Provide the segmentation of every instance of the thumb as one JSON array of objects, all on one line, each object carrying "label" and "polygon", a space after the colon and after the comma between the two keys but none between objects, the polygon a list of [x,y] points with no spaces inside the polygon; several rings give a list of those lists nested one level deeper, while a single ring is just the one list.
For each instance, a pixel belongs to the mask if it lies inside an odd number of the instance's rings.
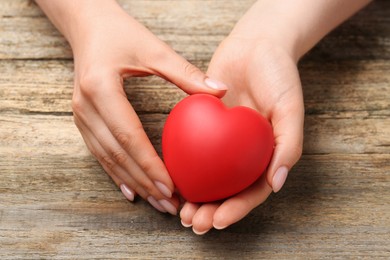
[{"label": "thumb", "polygon": [[157,74],[159,76],[171,82],[180,88],[185,92],[189,94],[194,94],[201,93],[210,94],[218,97],[222,97],[226,92],[228,88],[225,84],[219,81],[212,79],[208,77],[198,68],[179,55],[174,50],[170,49],[162,58],[157,60],[153,65],[153,69]]},{"label": "thumb", "polygon": [[275,140],[275,147],[273,157],[267,172],[267,181],[275,193],[279,191],[284,184],[290,170],[299,159],[301,157],[303,144],[303,130],[304,112],[303,103],[297,104],[296,105],[295,109],[284,107],[279,115],[284,115],[278,120],[272,120],[273,124]]}]

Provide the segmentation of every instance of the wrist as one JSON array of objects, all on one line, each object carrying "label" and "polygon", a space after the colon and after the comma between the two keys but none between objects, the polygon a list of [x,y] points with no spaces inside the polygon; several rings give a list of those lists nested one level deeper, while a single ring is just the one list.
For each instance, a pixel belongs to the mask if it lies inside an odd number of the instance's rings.
[{"label": "wrist", "polygon": [[239,21],[231,33],[232,36],[253,41],[263,41],[265,40],[277,45],[283,49],[296,61],[297,61],[328,33],[341,23],[370,2],[370,0],[351,0],[347,1],[331,0],[297,0],[293,1],[275,0],[258,0]]},{"label": "wrist", "polygon": [[245,14],[238,22],[230,33],[229,38],[234,38],[242,40],[240,41],[251,42],[252,46],[259,45],[264,45],[264,43],[269,46],[273,46],[287,53],[296,63],[304,53],[299,47],[302,40],[299,31],[290,25],[287,17],[281,13],[280,7],[276,4],[270,3],[266,1],[257,1]]},{"label": "wrist", "polygon": [[263,30],[261,33],[257,34],[252,33],[248,34],[242,31],[233,30],[229,35],[228,39],[238,40],[245,43],[248,46],[252,46],[253,49],[259,47],[269,49],[277,49],[281,52],[288,56],[296,63],[306,53],[301,49],[299,47],[299,39],[296,34],[295,34],[290,31],[286,31],[285,33],[281,33],[281,29],[278,32],[274,31],[269,31]]},{"label": "wrist", "polygon": [[[56,27],[68,41],[73,49],[82,39],[90,29],[96,27],[96,22],[110,16],[114,16],[115,17],[117,12],[122,10],[115,0],[101,0],[97,1],[93,0],[73,1],[55,0],[35,0],[36,2]],[[110,14],[115,13],[114,15]]]}]

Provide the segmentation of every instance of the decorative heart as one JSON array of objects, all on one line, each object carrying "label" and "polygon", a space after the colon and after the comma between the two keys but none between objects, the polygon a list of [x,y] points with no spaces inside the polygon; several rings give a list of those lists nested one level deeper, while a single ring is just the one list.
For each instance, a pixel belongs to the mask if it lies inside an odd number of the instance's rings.
[{"label": "decorative heart", "polygon": [[169,173],[180,194],[189,202],[211,202],[229,197],[241,191],[249,186],[260,177],[268,165],[273,153],[274,140],[272,128],[269,122],[256,111],[246,107],[240,106],[229,109],[225,107],[221,100],[213,96],[205,94],[196,94],[185,98],[174,107],[167,119],[164,128],[162,138],[162,148],[164,160]]}]

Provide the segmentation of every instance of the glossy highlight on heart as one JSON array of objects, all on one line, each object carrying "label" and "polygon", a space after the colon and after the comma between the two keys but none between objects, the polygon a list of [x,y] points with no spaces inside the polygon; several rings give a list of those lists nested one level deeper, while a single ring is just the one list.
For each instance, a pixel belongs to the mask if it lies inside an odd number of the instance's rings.
[{"label": "glossy highlight on heart", "polygon": [[162,138],[162,148],[164,161],[171,177],[182,197],[190,202],[209,202],[227,198],[245,189],[258,179],[266,169],[272,157],[274,142],[273,132],[270,123],[256,111],[250,108],[239,106],[228,109],[219,98],[205,94],[196,94],[187,97],[178,103],[172,110],[165,123]]}]

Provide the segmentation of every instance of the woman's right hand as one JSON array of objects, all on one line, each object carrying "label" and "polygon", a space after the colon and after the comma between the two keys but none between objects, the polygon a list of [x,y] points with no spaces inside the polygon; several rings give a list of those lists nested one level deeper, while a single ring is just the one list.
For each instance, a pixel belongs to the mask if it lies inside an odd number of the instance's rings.
[{"label": "woman's right hand", "polygon": [[99,1],[86,0],[79,2],[56,0],[39,0],[38,3],[69,41],[73,50],[75,65],[75,79],[72,106],[74,114],[74,120],[89,149],[128,199],[132,201],[136,193],[145,199],[159,211],[168,212],[175,215],[179,204],[178,198],[173,195],[174,185],[163,163],[148,138],[136,113],[128,100],[123,87],[123,80],[128,77],[155,75],[159,76],[173,83],[189,94],[198,93],[207,93],[220,97],[226,92],[226,86],[205,76],[200,70],[191,64],[129,15],[113,0]]}]

